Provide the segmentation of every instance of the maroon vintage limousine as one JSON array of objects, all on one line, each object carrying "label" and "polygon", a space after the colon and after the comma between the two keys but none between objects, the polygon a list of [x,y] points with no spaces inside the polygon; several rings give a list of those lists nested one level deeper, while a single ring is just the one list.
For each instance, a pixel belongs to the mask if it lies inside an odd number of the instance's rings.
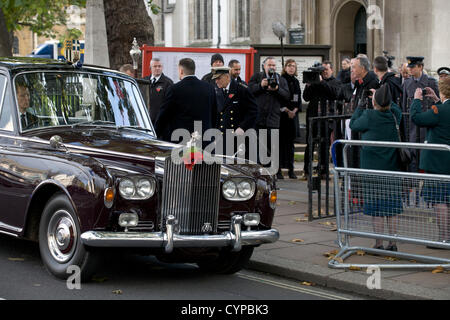
[{"label": "maroon vintage limousine", "polygon": [[250,258],[255,246],[277,241],[280,233],[271,227],[276,205],[275,179],[257,164],[214,164],[200,163],[189,169],[184,163],[174,163],[170,156],[173,149],[179,146],[157,140],[148,112],[136,81],[123,73],[92,66],[75,66],[62,62],[24,58],[0,58],[0,233],[39,242],[40,251],[43,263],[52,274],[63,279],[68,277],[67,268],[74,265],[80,267],[82,280],[89,280],[101,255],[102,248],[138,248],[167,262],[193,262],[208,272],[231,273],[239,271]]}]

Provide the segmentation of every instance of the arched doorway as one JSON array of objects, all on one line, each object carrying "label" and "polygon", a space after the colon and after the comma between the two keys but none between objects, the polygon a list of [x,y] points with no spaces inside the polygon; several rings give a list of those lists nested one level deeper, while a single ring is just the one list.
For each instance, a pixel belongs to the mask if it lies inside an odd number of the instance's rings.
[{"label": "arched doorway", "polygon": [[357,54],[362,53],[367,54],[368,50],[367,31],[367,26],[366,22],[367,20],[366,7],[359,1],[348,1],[336,8],[335,19],[334,58],[338,67],[337,69],[340,69],[340,62],[345,58],[351,58],[356,56]]}]

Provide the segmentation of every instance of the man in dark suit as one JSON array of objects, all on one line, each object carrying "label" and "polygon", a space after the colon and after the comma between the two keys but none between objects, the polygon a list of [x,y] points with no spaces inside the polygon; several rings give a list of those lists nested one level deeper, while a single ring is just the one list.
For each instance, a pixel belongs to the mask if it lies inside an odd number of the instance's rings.
[{"label": "man in dark suit", "polygon": [[235,60],[231,60],[228,65],[230,69],[230,73],[233,80],[234,80],[238,83],[242,83],[248,86],[248,85],[245,81],[241,79],[240,75],[241,71],[241,65],[239,61],[234,59]]},{"label": "man in dark suit", "polygon": [[235,144],[232,154],[227,153],[226,144],[227,138],[231,138],[226,135],[226,130],[231,130],[233,136],[243,136],[248,129],[254,128],[258,112],[258,106],[254,97],[245,84],[239,83],[235,80],[231,79],[230,68],[226,67],[219,67],[217,68],[212,68],[212,79],[215,80],[217,86],[216,90],[217,106],[217,111],[218,115],[216,128],[220,130],[224,138],[223,142],[224,154],[232,155],[235,153],[238,146]]},{"label": "man in dark suit", "polygon": [[173,85],[173,81],[169,78],[163,74],[163,66],[161,60],[158,58],[153,58],[150,63],[151,75],[143,79],[150,80],[149,93],[149,97],[150,103],[149,110],[152,123],[155,123],[161,107],[163,101],[169,87]]},{"label": "man in dark suit", "polygon": [[202,121],[202,134],[207,130],[213,128],[215,124],[217,111],[215,92],[214,87],[207,83],[198,79],[195,75],[195,63],[192,59],[186,58],[180,61],[178,66],[180,82],[168,88],[167,92],[160,110],[156,123],[155,129],[159,138],[166,141],[180,143],[181,139],[172,141],[172,133],[177,129],[186,129],[191,135],[194,131],[194,121]]},{"label": "man in dark suit", "polygon": [[30,95],[29,90],[26,86],[22,84],[18,84],[16,87],[17,97],[19,112],[19,118],[21,125],[22,130],[25,130],[37,127],[38,125],[38,118],[33,114],[28,111],[30,104]]}]

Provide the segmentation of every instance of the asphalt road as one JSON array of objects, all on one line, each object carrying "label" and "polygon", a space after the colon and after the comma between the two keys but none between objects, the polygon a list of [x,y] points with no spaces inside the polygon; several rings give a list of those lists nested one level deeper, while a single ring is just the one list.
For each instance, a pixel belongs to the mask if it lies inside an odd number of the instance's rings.
[{"label": "asphalt road", "polygon": [[245,270],[233,275],[208,275],[201,272],[195,265],[185,264],[162,264],[152,257],[132,255],[122,255],[113,258],[96,275],[93,282],[81,284],[81,289],[75,289],[69,290],[65,281],[58,280],[49,274],[42,265],[37,244],[0,235],[0,299],[13,300],[130,300],[234,300],[337,300],[360,299],[359,297],[332,291],[312,286],[305,286],[296,281]]}]

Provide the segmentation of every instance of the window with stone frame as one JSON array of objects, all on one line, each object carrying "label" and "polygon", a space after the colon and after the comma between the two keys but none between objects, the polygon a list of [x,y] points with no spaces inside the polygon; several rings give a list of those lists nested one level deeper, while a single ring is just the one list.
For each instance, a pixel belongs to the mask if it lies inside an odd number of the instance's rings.
[{"label": "window with stone frame", "polygon": [[194,10],[195,32],[195,40],[208,40],[212,39],[213,28],[212,21],[212,0],[195,0],[194,4],[195,4]]},{"label": "window with stone frame", "polygon": [[250,38],[250,0],[235,0],[235,15],[236,19],[235,34],[235,38]]}]

